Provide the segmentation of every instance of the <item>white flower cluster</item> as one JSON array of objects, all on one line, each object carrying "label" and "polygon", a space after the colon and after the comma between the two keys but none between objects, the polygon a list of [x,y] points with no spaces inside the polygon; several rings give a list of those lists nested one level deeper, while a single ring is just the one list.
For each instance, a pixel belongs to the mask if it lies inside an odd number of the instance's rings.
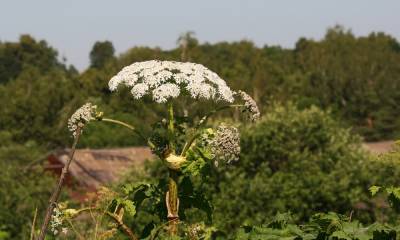
[{"label": "white flower cluster", "polygon": [[166,61],[150,60],[152,61],[137,62],[125,67],[109,81],[109,89],[114,92],[120,84],[131,88],[131,92],[135,99],[139,99],[148,94],[152,95],[153,100],[159,103],[165,103],[168,99],[178,97],[181,92],[188,92],[192,98],[199,98],[225,101],[230,103],[234,101],[234,97],[235,92],[230,89],[224,80],[220,78],[217,74],[200,64],[185,62]]},{"label": "white flower cluster", "polygon": [[204,232],[203,229],[202,225],[198,224],[195,224],[188,226],[188,231],[184,234],[190,238],[188,239],[200,239],[201,235],[203,235],[202,233]]},{"label": "white flower cluster", "polygon": [[[238,129],[234,127],[230,126],[220,125],[217,129],[215,136],[210,142],[211,150],[217,159],[217,160],[221,160],[230,163],[239,159],[240,151],[240,137]],[[215,161],[216,165],[218,164],[218,161]]]},{"label": "white flower cluster", "polygon": [[62,215],[63,215],[61,210],[57,207],[55,209],[54,207],[53,213],[51,217],[50,228],[54,235],[57,235],[59,232],[58,228],[62,225],[63,221]]},{"label": "white flower cluster", "polygon": [[256,103],[248,94],[243,91],[238,91],[238,93],[245,103],[245,112],[249,113],[249,116],[252,121],[254,121],[258,120],[260,116],[260,112]]},{"label": "white flower cluster", "polygon": [[77,132],[76,132],[78,128],[82,128],[85,124],[95,119],[97,106],[90,103],[86,103],[81,107],[77,110],[72,115],[68,121],[68,128],[72,133],[74,137],[76,136]]}]

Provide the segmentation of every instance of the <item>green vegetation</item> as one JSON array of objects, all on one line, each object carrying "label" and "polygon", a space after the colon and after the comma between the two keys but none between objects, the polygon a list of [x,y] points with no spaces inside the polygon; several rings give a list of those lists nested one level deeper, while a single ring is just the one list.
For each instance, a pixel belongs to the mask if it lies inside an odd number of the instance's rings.
[{"label": "green vegetation", "polygon": [[30,226],[34,217],[35,208],[42,209],[46,206],[48,197],[50,196],[51,188],[48,186],[53,186],[54,178],[43,172],[43,168],[32,163],[42,160],[46,153],[43,149],[33,142],[29,141],[24,144],[17,144],[10,141],[12,135],[5,132],[0,133],[0,167],[1,171],[0,178],[0,240],[15,239],[26,239],[30,231]]},{"label": "green vegetation", "polygon": [[[241,127],[242,155],[238,162],[230,166],[214,168],[205,185],[199,178],[195,182],[213,206],[213,226],[231,236],[242,226],[267,226],[277,213],[290,212],[291,227],[294,223],[302,225],[307,223],[316,228],[314,214],[320,212],[336,212],[337,214],[319,215],[327,220],[333,218],[343,221],[353,218],[351,225],[361,226],[355,219],[363,223],[382,222],[398,222],[392,210],[387,209],[380,198],[372,198],[368,189],[374,185],[392,186],[400,183],[398,175],[400,173],[398,152],[388,154],[378,158],[368,155],[361,145],[360,138],[333,120],[329,113],[326,113],[315,107],[299,111],[292,103],[286,105],[274,104],[259,122],[254,125]],[[156,176],[166,176],[160,165],[156,161],[148,164],[147,172],[138,174],[133,173],[123,182],[151,181]],[[198,221],[207,221],[204,215],[189,211],[190,216]],[[291,233],[286,227],[282,232],[275,230],[264,234],[299,234],[300,230]],[[248,234],[258,236],[257,229],[247,228]]]},{"label": "green vegetation", "polygon": [[[242,159],[231,169],[225,169],[215,175],[217,177],[213,199],[216,211],[215,216],[218,220],[218,225],[227,230],[235,229],[244,223],[253,225],[263,223],[278,212],[291,212],[296,220],[305,221],[316,212],[325,211],[333,211],[343,214],[349,215],[352,210],[357,217],[365,217],[366,211],[355,209],[355,204],[368,200],[368,188],[373,180],[368,168],[370,160],[362,147],[358,137],[351,134],[349,130],[340,127],[329,115],[314,107],[299,112],[292,104],[286,106],[277,106],[269,109],[262,120],[253,126],[242,129]],[[241,211],[237,211],[239,203]],[[369,220],[374,218],[372,213]]]},{"label": "green vegetation", "polygon": [[[16,141],[21,142],[32,139],[42,144],[55,144],[65,146],[68,138],[64,127],[67,119],[75,108],[94,96],[102,105],[108,112],[118,115],[128,115],[134,111],[136,115],[128,117],[131,122],[155,122],[156,117],[162,112],[162,108],[148,102],[132,102],[128,92],[121,92],[121,96],[111,96],[107,86],[108,79],[123,67],[134,62],[154,59],[169,60],[178,60],[182,58],[205,65],[217,73],[235,89],[242,89],[251,94],[261,107],[262,112],[270,106],[271,99],[285,102],[291,100],[299,103],[300,108],[315,105],[323,109],[330,109],[335,117],[369,140],[393,139],[399,136],[400,122],[396,117],[400,111],[397,103],[400,98],[398,78],[400,74],[400,45],[395,39],[382,33],[372,33],[366,37],[358,37],[338,26],[328,30],[325,38],[319,41],[300,39],[293,50],[272,46],[257,47],[252,42],[244,41],[231,43],[201,44],[190,34],[182,35],[179,48],[167,51],[157,48],[135,47],[118,56],[114,56],[114,48],[110,42],[97,42],[90,53],[91,66],[79,74],[74,67],[68,67],[58,60],[56,50],[48,46],[45,41],[37,41],[24,34],[17,43],[0,43],[0,131],[20,131],[14,137]],[[119,133],[115,135],[108,134],[110,129],[105,128],[99,135],[115,137],[106,144],[115,146],[140,144],[139,140],[134,138],[126,139],[126,135]],[[94,146],[101,147],[105,142],[95,142]],[[86,141],[85,146],[93,145]],[[205,103],[203,109],[210,107]]]},{"label": "green vegetation", "polygon": [[263,226],[251,227],[245,227],[240,231],[237,234],[235,239],[261,240],[282,239],[290,239],[313,240],[325,239],[362,240],[383,240],[396,239],[396,237],[399,233],[399,228],[390,226],[390,225],[375,223],[365,227],[356,220],[352,220],[347,217],[336,214],[331,212],[326,214],[315,214],[308,223],[301,225],[295,225],[291,220],[291,216],[287,214],[279,214],[271,221]]},{"label": "green vegetation", "polygon": [[[344,234],[350,239],[356,239],[347,229],[363,228],[360,239],[375,237],[377,231],[391,236],[398,228],[385,225],[367,225],[376,222],[397,224],[396,215],[382,204],[382,198],[369,196],[368,190],[372,185],[392,187],[400,185],[399,159],[398,152],[376,159],[362,151],[358,135],[367,140],[397,139],[400,135],[399,105],[400,95],[400,44],[396,39],[383,33],[373,33],[364,37],[357,37],[341,27],[330,28],[322,40],[300,39],[293,50],[273,46],[256,47],[251,41],[208,43],[199,43],[192,33],[181,35],[178,48],[166,51],[158,48],[134,47],[117,57],[111,42],[97,42],[90,53],[90,67],[81,72],[59,60],[56,50],[43,41],[38,41],[27,35],[22,36],[18,42],[0,42],[0,168],[3,172],[0,176],[0,239],[24,239],[29,233],[35,209],[43,210],[53,184],[48,175],[43,173],[41,164],[48,151],[69,146],[72,141],[66,127],[67,120],[76,108],[88,100],[98,105],[110,116],[140,126],[139,131],[149,134],[153,123],[161,116],[165,117],[165,108],[146,99],[134,102],[128,90],[122,90],[111,96],[107,86],[108,80],[124,66],[133,62],[153,59],[172,60],[184,60],[201,63],[217,73],[235,89],[244,89],[256,100],[264,116],[261,122],[254,126],[241,125],[242,141],[242,160],[230,167],[214,169],[206,184],[200,185],[199,180],[193,179],[193,184],[202,189],[214,207],[213,226],[231,236],[243,234],[237,239],[271,239],[283,237],[308,239],[307,234],[316,235]],[[105,147],[143,145],[143,140],[116,126],[105,124],[87,127],[79,147]],[[188,210],[187,216],[206,223],[202,229],[210,235],[220,234],[208,226],[209,221],[204,213]],[[277,212],[292,212],[290,219],[280,226],[269,224]],[[143,228],[147,218],[157,221],[151,214],[142,213],[135,215],[137,227]],[[320,223],[322,218],[337,222],[339,227],[327,231]],[[165,176],[158,166],[151,166],[146,175]],[[194,111],[202,116],[212,106],[205,103]],[[237,113],[222,113],[217,116],[222,120],[232,117],[237,120]],[[338,214],[312,216],[319,211],[333,211]],[[177,102],[183,112],[191,107]],[[128,182],[148,177],[131,176]],[[242,225],[248,226],[237,232]],[[40,220],[44,212],[39,212]]]}]

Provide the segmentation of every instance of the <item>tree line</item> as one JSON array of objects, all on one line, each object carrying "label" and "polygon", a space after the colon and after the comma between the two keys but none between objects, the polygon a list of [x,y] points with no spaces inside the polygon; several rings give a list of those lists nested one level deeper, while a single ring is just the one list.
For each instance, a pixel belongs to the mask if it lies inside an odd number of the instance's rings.
[{"label": "tree line", "polygon": [[[400,122],[397,117],[400,110],[397,103],[400,98],[400,44],[394,37],[383,33],[372,33],[367,36],[358,37],[342,27],[337,26],[327,30],[326,35],[319,41],[303,38],[299,39],[294,49],[287,49],[277,46],[267,46],[259,47],[250,41],[207,43],[200,43],[190,31],[179,38],[175,49],[169,50],[146,47],[134,47],[116,57],[112,43],[108,41],[96,42],[90,53],[90,66],[82,72],[78,72],[74,66],[69,66],[58,57],[57,51],[42,40],[38,41],[28,35],[22,35],[18,42],[0,42],[0,130],[10,132],[16,142],[23,142],[29,139],[54,146],[64,146],[69,140],[65,128],[65,124],[71,112],[78,106],[89,99],[98,103],[109,112],[123,118],[130,112],[137,112],[136,116],[128,120],[136,124],[152,121],[151,117],[160,114],[163,110],[156,106],[132,101],[127,91],[121,91],[119,97],[112,97],[107,87],[108,80],[123,67],[134,62],[153,59],[187,61],[201,63],[217,73],[236,89],[246,89],[264,110],[273,102],[295,101],[300,110],[314,105],[332,112],[334,116],[370,141],[395,138],[399,136]],[[85,140],[84,144],[98,147],[140,144],[140,140],[129,138],[122,132],[109,137],[107,144],[98,136]],[[101,131],[96,131],[95,135],[107,136],[108,125]]]}]

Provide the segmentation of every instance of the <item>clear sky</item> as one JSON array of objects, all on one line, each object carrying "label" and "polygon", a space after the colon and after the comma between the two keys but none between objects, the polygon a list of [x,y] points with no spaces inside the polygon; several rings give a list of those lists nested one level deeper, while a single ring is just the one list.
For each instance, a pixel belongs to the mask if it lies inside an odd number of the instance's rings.
[{"label": "clear sky", "polygon": [[157,46],[166,49],[173,48],[180,33],[187,31],[194,31],[201,42],[235,41],[243,39],[253,40],[258,46],[269,45],[280,45],[286,47],[293,47],[298,38],[303,36],[309,38],[320,39],[328,27],[339,24],[351,29],[357,35],[365,35],[373,31],[384,31],[400,40],[400,0],[246,0],[157,0],[70,0],[66,1],[52,0],[2,0],[0,7],[0,41],[16,41],[20,34],[28,33],[39,39],[45,39],[49,44],[58,49],[60,56],[65,56],[70,64],[74,64],[79,69],[84,69],[88,64],[88,54],[94,42],[98,40],[112,40],[118,54],[136,45]]}]

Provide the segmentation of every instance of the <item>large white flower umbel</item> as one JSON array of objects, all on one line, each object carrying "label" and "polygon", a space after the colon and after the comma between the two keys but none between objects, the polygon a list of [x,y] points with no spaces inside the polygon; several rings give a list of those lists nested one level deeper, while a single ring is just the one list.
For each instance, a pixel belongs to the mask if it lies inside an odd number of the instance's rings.
[{"label": "large white flower umbel", "polygon": [[137,62],[125,67],[109,81],[109,89],[114,92],[120,84],[131,88],[131,92],[135,99],[139,99],[146,95],[151,95],[154,101],[159,103],[163,103],[172,98],[176,98],[182,93],[188,93],[191,97],[196,99],[200,98],[233,103],[235,92],[230,89],[224,80],[220,78],[217,74],[200,64],[185,62],[166,61],[150,60],[152,61]]}]

